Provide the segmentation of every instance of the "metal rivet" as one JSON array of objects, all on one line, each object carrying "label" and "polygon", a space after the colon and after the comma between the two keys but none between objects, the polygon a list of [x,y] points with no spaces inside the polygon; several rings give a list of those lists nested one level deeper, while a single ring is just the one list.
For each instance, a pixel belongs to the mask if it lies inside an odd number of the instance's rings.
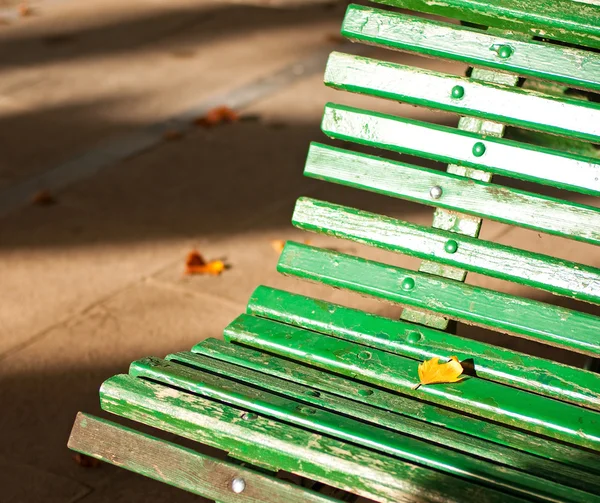
[{"label": "metal rivet", "polygon": [[454,240],[449,240],[445,243],[444,248],[446,252],[452,254],[456,252],[458,248],[458,243]]},{"label": "metal rivet", "polygon": [[499,57],[504,59],[508,58],[513,54],[513,50],[510,46],[506,45],[503,45],[498,48],[497,53]]},{"label": "metal rivet", "polygon": [[231,489],[233,492],[238,494],[243,492],[246,488],[246,484],[244,479],[239,477],[237,477],[232,480],[231,487]]},{"label": "metal rivet", "polygon": [[362,351],[358,353],[358,358],[362,359],[363,360],[370,360],[372,356],[372,354],[368,351]]},{"label": "metal rivet", "polygon": [[243,413],[241,417],[242,417],[243,420],[253,420],[257,418],[258,417],[257,414],[250,412],[245,412],[247,413]]},{"label": "metal rivet", "polygon": [[320,395],[321,394],[317,391],[313,390],[307,390],[305,393],[306,395],[314,397],[319,397]]},{"label": "metal rivet", "polygon": [[452,88],[451,93],[451,97],[456,99],[460,99],[464,96],[465,90],[464,92],[464,87],[457,85]]},{"label": "metal rivet", "polygon": [[369,396],[373,394],[373,391],[369,389],[360,389],[358,392],[359,395],[364,396]]},{"label": "metal rivet", "polygon": [[408,277],[403,280],[401,285],[403,290],[412,290],[415,286],[415,280],[412,278]]},{"label": "metal rivet", "polygon": [[297,409],[300,412],[304,414],[311,415],[315,414],[317,410],[311,407],[303,406],[298,406]]},{"label": "metal rivet", "polygon": [[484,144],[480,142],[477,142],[473,147],[472,151],[473,155],[477,157],[481,157],[485,152],[486,148]]},{"label": "metal rivet", "polygon": [[407,336],[407,341],[410,343],[416,343],[421,340],[422,336],[419,332],[413,331],[415,332],[410,332]]},{"label": "metal rivet", "polygon": [[430,190],[429,194],[432,199],[439,199],[442,195],[443,191],[441,187],[439,186],[433,186]]}]

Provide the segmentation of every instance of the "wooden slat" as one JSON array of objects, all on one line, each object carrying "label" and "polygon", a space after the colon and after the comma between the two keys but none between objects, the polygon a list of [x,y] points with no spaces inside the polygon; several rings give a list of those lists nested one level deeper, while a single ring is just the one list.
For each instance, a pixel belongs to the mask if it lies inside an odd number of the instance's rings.
[{"label": "wooden slat", "polygon": [[[434,206],[479,216],[544,232],[600,245],[600,209],[575,203],[569,203],[553,198],[440,172],[435,170],[319,144],[312,142],[304,171],[306,176]],[[431,196],[430,191],[435,186],[442,188],[442,196],[436,199]]]},{"label": "wooden slat", "polygon": [[504,0],[500,2],[493,0],[446,0],[442,2],[429,0],[373,0],[378,3],[456,19],[486,26],[490,26],[510,31],[518,31],[542,37],[600,49],[600,7],[594,0]]},{"label": "wooden slat", "polygon": [[[590,51],[581,50],[545,43],[521,40],[492,35],[484,31],[396,12],[392,12],[359,5],[351,5],[348,9],[342,27],[342,34],[354,41],[398,50],[416,52],[427,56],[446,58],[466,63],[472,66],[480,66],[512,72],[525,76],[551,80],[573,87],[600,91],[600,54]],[[499,54],[500,49],[509,47],[508,51],[503,58]]]},{"label": "wooden slat", "polygon": [[[560,98],[533,91],[508,87],[496,84],[480,82],[472,79],[356,56],[335,52],[330,55],[325,76],[325,84],[338,89],[365,94],[408,103],[496,121],[525,128],[573,137],[600,143],[600,105],[593,103],[574,99]],[[465,94],[460,98],[453,97],[452,89],[459,85]]]},{"label": "wooden slat", "polygon": [[311,388],[355,401],[384,411],[419,420],[424,432],[432,425],[440,426],[446,432],[456,432],[477,439],[484,440],[543,458],[550,459],[572,468],[600,475],[600,455],[583,449],[573,456],[573,448],[562,443],[540,438],[520,430],[511,429],[496,423],[484,420],[432,404],[421,401],[362,382],[358,384],[352,380],[264,352],[214,339],[209,338],[194,346],[193,352],[248,368]]},{"label": "wooden slat", "polygon": [[482,379],[465,377],[459,384],[455,383],[415,387],[419,383],[418,362],[398,355],[264,319],[242,314],[224,332],[226,339],[276,354],[350,377],[355,380],[366,382],[463,412],[583,447],[600,451],[600,413],[592,411]]},{"label": "wooden slat", "polygon": [[[479,483],[524,497],[531,497],[544,501],[600,501],[600,497],[574,488],[582,483],[569,479],[565,480],[568,486],[549,481],[548,476],[553,472],[546,472],[544,479],[533,475],[528,467],[527,474],[504,464],[500,466],[493,462],[472,457],[440,445],[434,446],[417,438],[402,435],[387,428],[378,428],[376,424],[366,424],[354,417],[352,404],[336,402],[347,410],[332,411],[323,406],[324,398],[316,397],[312,400],[302,392],[314,393],[314,390],[298,388],[284,382],[278,393],[268,388],[267,383],[278,385],[271,380],[262,381],[248,372],[220,362],[203,361],[200,368],[190,368],[185,361],[167,361],[155,358],[133,362],[129,374],[162,383],[259,414],[274,418],[346,441],[444,472],[461,477],[475,483]],[[600,485],[597,480],[584,488],[591,492],[600,494]],[[254,377],[259,387],[247,385],[245,379]],[[227,378],[222,372],[233,372],[234,379]],[[289,396],[295,392],[299,399]],[[349,417],[339,413],[350,413]]]},{"label": "wooden slat", "polygon": [[253,315],[270,319],[390,352],[421,361],[436,357],[443,358],[454,354],[462,361],[473,361],[472,367],[479,378],[490,380],[600,411],[600,375],[551,361],[410,323],[394,320],[335,304],[262,286],[256,289],[248,303],[247,312]]},{"label": "wooden slat", "polygon": [[260,501],[266,503],[280,503],[284,501],[292,503],[334,503],[339,501],[295,485],[235,464],[216,459],[178,445],[81,412],[77,415],[68,444],[69,448],[97,459],[151,478],[203,497],[216,500],[222,503],[239,503],[241,496],[231,490],[231,483],[234,478],[242,478],[246,484],[242,495],[246,501]]},{"label": "wooden slat", "polygon": [[[454,163],[494,173],[596,196],[600,195],[600,163],[594,159],[490,136],[477,134],[450,127],[372,112],[335,104],[328,104],[325,109],[321,128],[329,137],[423,157],[447,163]],[[485,146],[485,154],[479,157],[472,154],[475,143]]]},{"label": "wooden slat", "polygon": [[587,314],[524,298],[514,296],[449,280],[340,253],[288,242],[283,251],[278,264],[278,270],[283,273],[381,298],[420,309],[439,313],[445,316],[472,324],[491,328],[497,331],[523,337],[592,356],[600,356],[600,318]]},{"label": "wooden slat", "polygon": [[417,225],[397,219],[308,198],[300,198],[296,204],[292,220],[295,226],[305,230],[316,232],[418,257],[501,279],[515,282],[585,301],[600,304],[600,269],[483,240],[460,235],[455,233]]},{"label": "wooden slat", "polygon": [[304,430],[300,428],[261,416],[248,420],[243,418],[245,411],[163,385],[128,376],[114,376],[104,383],[101,389],[101,404],[104,410],[229,452],[232,457],[299,474],[354,493],[386,503],[433,501],[431,502],[462,502],[466,500],[488,502],[523,501],[517,498],[469,483],[465,481],[344,442]]}]

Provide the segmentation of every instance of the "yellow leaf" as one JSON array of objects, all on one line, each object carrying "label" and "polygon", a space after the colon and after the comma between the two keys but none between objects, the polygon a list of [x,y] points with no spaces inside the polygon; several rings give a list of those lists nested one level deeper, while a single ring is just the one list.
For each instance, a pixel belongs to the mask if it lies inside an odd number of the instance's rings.
[{"label": "yellow leaf", "polygon": [[463,373],[463,368],[456,356],[451,356],[449,361],[445,363],[439,363],[440,358],[435,357],[418,365],[418,372],[421,385],[422,384],[447,383],[456,382],[462,380],[459,376]]}]

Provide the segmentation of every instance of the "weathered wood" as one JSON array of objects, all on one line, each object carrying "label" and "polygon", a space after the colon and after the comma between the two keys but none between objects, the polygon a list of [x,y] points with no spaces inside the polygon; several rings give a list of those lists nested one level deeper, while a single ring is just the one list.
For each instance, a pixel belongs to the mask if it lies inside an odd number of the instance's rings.
[{"label": "weathered wood", "polygon": [[[487,183],[400,162],[319,144],[312,142],[305,168],[305,175],[311,177],[378,193],[479,216],[544,232],[600,245],[600,209],[575,203],[570,203],[560,200],[498,185]],[[441,190],[439,196],[432,196],[432,190],[435,186]]]},{"label": "weathered wood", "polygon": [[519,31],[538,36],[600,49],[600,8],[594,0],[504,0],[500,2],[493,0],[374,0],[375,2],[392,6],[456,19],[480,25],[499,28],[508,32]]},{"label": "weathered wood", "polygon": [[[298,426],[388,454],[398,458],[426,466],[507,492],[544,501],[571,501],[575,503],[583,500],[600,502],[600,497],[573,488],[579,484],[574,480],[565,480],[569,487],[531,475],[531,469],[526,473],[482,459],[475,459],[464,453],[458,453],[441,445],[433,446],[428,442],[375,426],[313,405],[308,397],[297,400],[289,395],[288,385],[283,395],[223,377],[223,364],[207,365],[209,372],[197,368],[192,369],[175,361],[165,361],[155,357],[134,362],[131,367],[130,374],[157,382],[213,399],[256,413],[281,420]],[[589,483],[587,489],[592,493],[600,493],[600,484]],[[245,378],[246,371],[236,377]],[[303,390],[311,394],[312,390]]]},{"label": "weathered wood", "polygon": [[421,226],[400,220],[347,207],[307,198],[300,198],[296,204],[292,220],[295,226],[305,230],[316,232],[430,260],[482,274],[527,285],[588,302],[600,304],[600,269],[527,251],[449,232]]},{"label": "weathered wood", "polygon": [[424,423],[441,427],[446,431],[453,431],[517,450],[555,461],[567,466],[595,474],[600,474],[600,455],[591,451],[582,450],[574,457],[572,447],[514,429],[422,401],[363,382],[353,380],[271,354],[213,339],[206,339],[192,348],[193,352],[255,370],[315,389],[343,397],[389,412],[416,419]]},{"label": "weathered wood", "polygon": [[278,270],[283,273],[376,297],[425,310],[440,313],[450,318],[485,327],[501,332],[524,337],[593,356],[600,355],[600,318],[592,315],[486,289],[463,284],[455,281],[384,264],[328,250],[324,250],[288,241],[278,262]]},{"label": "weathered wood", "polygon": [[385,503],[432,502],[462,502],[466,500],[489,502],[516,502],[522,499],[484,487],[416,465],[404,462],[382,454],[261,416],[244,419],[245,411],[200,397],[190,393],[129,376],[120,375],[107,380],[101,388],[101,404],[104,409],[122,416],[229,452],[232,457],[250,462],[257,461],[272,466],[273,470],[282,469]]},{"label": "weathered wood", "polygon": [[471,66],[479,66],[517,73],[521,75],[560,82],[568,86],[600,91],[600,55],[594,52],[528,40],[519,40],[509,34],[499,36],[485,31],[396,12],[392,12],[359,5],[351,5],[348,9],[342,27],[342,34],[354,41],[398,50],[415,52],[432,57],[446,58],[466,63]]},{"label": "weathered wood", "polygon": [[[585,101],[549,95],[530,90],[511,88],[501,85],[413,67],[335,52],[329,58],[324,81],[328,86],[342,90],[370,95],[417,105],[500,122],[525,128],[567,136],[600,143],[600,105]],[[455,88],[461,88],[461,98],[453,97]]]},{"label": "weathered wood", "polygon": [[472,369],[478,377],[526,390],[600,411],[600,374],[594,373],[466,338],[400,321],[393,320],[362,311],[263,286],[257,288],[250,299],[247,309],[248,314],[266,318],[303,328],[422,361],[435,357],[446,358],[450,355],[455,355],[462,361],[472,361]]},{"label": "weathered wood", "polygon": [[[284,501],[292,503],[331,503],[338,501],[293,484],[266,475],[238,465],[219,460],[175,444],[81,412],[77,415],[67,447],[105,462],[140,474],[201,496],[225,503],[239,503],[240,498],[250,503],[280,503]],[[246,486],[242,493],[237,494],[232,491],[232,481],[236,478],[242,478]]]},{"label": "weathered wood", "polygon": [[[321,129],[330,137],[426,158],[447,163],[453,163],[506,176],[597,196],[600,192],[600,160],[485,135],[473,133],[450,127],[363,110],[336,104],[328,104],[325,109]],[[482,144],[486,153],[480,157],[473,154],[474,144]]]}]

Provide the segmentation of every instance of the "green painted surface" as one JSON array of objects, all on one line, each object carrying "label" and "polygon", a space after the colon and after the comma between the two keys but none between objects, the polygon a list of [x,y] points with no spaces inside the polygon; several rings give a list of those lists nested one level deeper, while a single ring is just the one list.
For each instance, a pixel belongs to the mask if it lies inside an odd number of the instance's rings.
[{"label": "green painted surface", "polygon": [[[289,397],[289,385],[283,391],[285,395],[254,387],[213,374],[213,370],[223,375],[223,364],[205,364],[208,372],[177,364],[177,361],[166,361],[156,358],[151,358],[132,363],[130,374],[160,382],[241,408],[264,416],[278,419],[298,426],[432,468],[507,492],[544,501],[600,501],[600,497],[552,482],[520,471],[466,455],[438,445],[434,446],[427,442],[358,421],[316,406],[308,398],[299,400]],[[236,377],[244,379],[248,376],[242,370]],[[596,485],[590,489],[600,494],[600,484]],[[346,412],[352,411],[351,406]]]},{"label": "green painted surface", "polygon": [[493,0],[373,0],[378,3],[465,21],[478,25],[489,26],[509,31],[519,31],[542,37],[600,49],[600,8],[595,0],[502,0],[501,2]]},{"label": "green painted surface", "polygon": [[505,427],[499,424],[481,419],[409,397],[365,382],[357,382],[353,380],[271,354],[214,339],[208,339],[193,347],[193,352],[225,361],[266,374],[279,377],[291,382],[353,400],[389,413],[393,413],[419,420],[422,431],[428,431],[427,425],[441,427],[445,433],[458,432],[472,438],[485,440],[500,446],[507,446],[515,450],[533,454],[539,457],[553,460],[569,467],[600,475],[600,456],[590,451],[578,450],[577,455],[573,455],[573,447],[533,435],[531,433]]},{"label": "green painted surface", "polygon": [[[600,54],[590,51],[581,50],[539,42],[519,40],[508,36],[497,36],[484,31],[395,12],[391,12],[358,5],[351,5],[348,9],[342,28],[342,34],[354,41],[405,51],[415,52],[431,57],[446,58],[466,63],[471,66],[482,66],[516,73],[520,75],[556,81],[572,87],[586,88],[592,90],[600,91]],[[512,53],[507,57],[501,57],[508,47]],[[457,92],[456,98],[462,98],[461,93]]]},{"label": "green painted surface", "polygon": [[[327,104],[323,118],[322,129],[330,137],[427,158],[446,163],[453,163],[490,172],[596,196],[600,195],[600,162],[595,159],[517,142],[469,132],[450,127],[382,114],[334,104]],[[474,156],[473,149],[476,143],[485,145],[485,155]]]},{"label": "green painted surface", "polygon": [[[297,201],[292,220],[295,226],[305,230],[316,232],[422,258],[470,271],[524,284],[588,302],[600,304],[600,269],[474,238],[418,225],[389,217],[308,198],[301,198]],[[454,245],[449,251],[448,244]]]},{"label": "green painted surface", "polygon": [[[469,179],[463,177],[369,155],[336,148],[312,142],[305,168],[306,176],[443,208],[471,214],[548,233],[600,245],[600,209],[519,190]],[[431,187],[440,187],[443,191],[441,197],[435,199],[430,195]]]},{"label": "green painted surface", "polygon": [[490,381],[468,377],[457,383],[415,387],[419,383],[417,361],[384,351],[368,347],[265,319],[242,315],[225,330],[226,339],[297,360],[365,382],[400,392],[413,397],[494,421],[583,447],[600,451],[600,413],[553,400]]},{"label": "green painted surface", "polygon": [[494,503],[524,501],[423,467],[400,461],[388,456],[261,416],[248,420],[243,418],[245,411],[200,397],[190,393],[122,374],[106,381],[101,388],[101,405],[104,410],[229,452],[232,457],[248,461],[258,460],[273,467],[299,474],[354,493],[386,503],[431,501],[436,502],[462,502],[466,500]]},{"label": "green painted surface", "polygon": [[[449,280],[340,253],[289,242],[285,246],[277,267],[280,272],[373,296],[424,310],[440,313],[451,318],[486,327],[502,332],[517,335],[593,356],[600,355],[600,317],[547,304]],[[405,289],[400,287],[407,278],[414,280],[415,288]]]},{"label": "green painted surface", "polygon": [[[370,95],[417,105],[500,122],[521,127],[563,135],[600,143],[600,105],[585,101],[551,96],[542,93],[461,77],[373,59],[334,52],[329,58],[324,83],[337,89]],[[463,86],[465,94],[462,99],[454,99],[450,93],[455,86]]]},{"label": "green painted surface", "polygon": [[231,490],[231,481],[235,478],[242,478],[246,484],[243,493],[244,501],[251,503],[279,503],[283,501],[291,503],[335,503],[340,501],[313,492],[296,485],[257,472],[245,467],[219,460],[175,444],[87,414],[78,413],[69,442],[69,448],[100,460],[168,484],[183,490],[224,503],[239,503],[241,496]]},{"label": "green painted surface", "polygon": [[473,360],[472,367],[479,378],[498,382],[600,411],[600,375],[551,361],[527,355],[503,348],[409,323],[389,319],[361,311],[295,294],[262,286],[255,291],[249,302],[247,312],[253,315],[270,319],[401,355],[420,361],[435,357],[446,358],[450,355],[456,355],[461,361]]}]

